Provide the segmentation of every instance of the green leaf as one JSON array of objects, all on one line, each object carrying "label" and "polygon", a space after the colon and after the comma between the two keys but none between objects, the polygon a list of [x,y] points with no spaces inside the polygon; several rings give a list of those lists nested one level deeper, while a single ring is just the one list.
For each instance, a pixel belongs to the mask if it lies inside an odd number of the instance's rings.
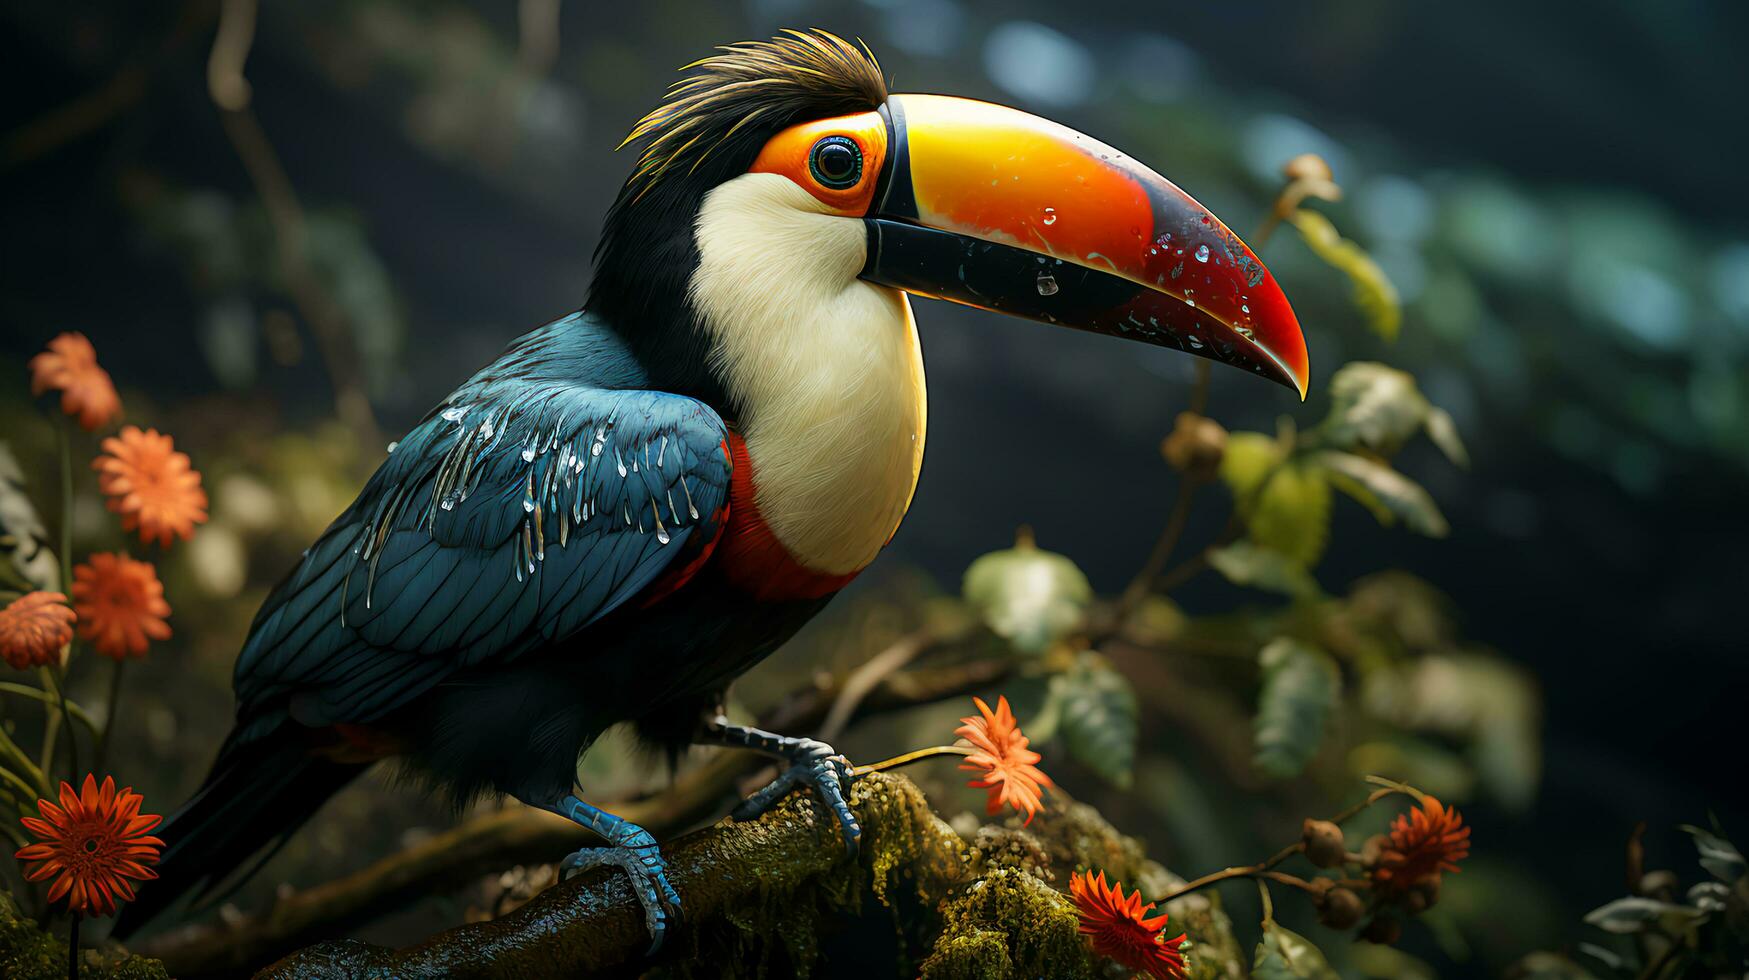
[{"label": "green leaf", "polygon": [[1279,779],[1298,775],[1313,757],[1324,738],[1327,721],[1340,696],[1341,676],[1335,663],[1326,653],[1285,636],[1266,645],[1258,656],[1264,672],[1257,715],[1254,722],[1255,766],[1260,772]]},{"label": "green leaf", "polygon": [[1369,676],[1363,698],[1370,713],[1412,731],[1432,731],[1466,740],[1469,756],[1486,790],[1508,808],[1521,811],[1533,803],[1541,775],[1540,698],[1533,678],[1525,671],[1496,657],[1477,654],[1428,655],[1400,669],[1376,672]]},{"label": "green leaf", "polygon": [[1351,362],[1335,372],[1330,381],[1331,411],[1321,426],[1326,441],[1337,448],[1349,449],[1360,447],[1388,457],[1425,425],[1431,407],[1409,374],[1376,362]]},{"label": "green leaf", "polygon": [[1401,322],[1401,303],[1397,290],[1369,254],[1355,243],[1342,237],[1332,223],[1321,213],[1300,208],[1289,215],[1288,220],[1300,233],[1305,242],[1320,259],[1347,275],[1354,287],[1353,300],[1366,317],[1369,327],[1384,340],[1395,341]]},{"label": "green leaf", "polygon": [[26,488],[23,472],[8,443],[0,442],[0,564],[6,584],[23,592],[37,590],[60,591],[61,567],[49,542],[49,535]]},{"label": "green leaf", "polygon": [[1654,925],[1674,934],[1680,934],[1693,927],[1705,915],[1699,909],[1642,897],[1627,897],[1619,899],[1593,910],[1583,918],[1586,923],[1613,934],[1632,934],[1641,932]]},{"label": "green leaf", "polygon": [[1282,554],[1249,542],[1241,541],[1227,547],[1211,550],[1208,555],[1209,564],[1233,584],[1270,591],[1298,598],[1311,598],[1321,593],[1317,583],[1304,566]]},{"label": "green leaf", "polygon": [[1327,543],[1331,505],[1331,489],[1323,474],[1312,468],[1289,465],[1279,468],[1268,478],[1246,518],[1250,538],[1254,543],[1286,556],[1308,569],[1316,565]]},{"label": "green leaf", "polygon": [[1282,462],[1285,455],[1284,448],[1276,438],[1261,433],[1242,431],[1229,434],[1220,469],[1220,477],[1230,488],[1236,500],[1248,502],[1271,470]]},{"label": "green leaf", "polygon": [[1263,936],[1256,948],[1252,973],[1253,980],[1340,980],[1340,975],[1333,969],[1317,946],[1302,936],[1272,921],[1265,922]]},{"label": "green leaf", "polygon": [[1312,454],[1308,459],[1308,465],[1322,467],[1349,479],[1363,487],[1377,502],[1406,523],[1411,530],[1430,537],[1445,537],[1449,532],[1449,525],[1427,491],[1417,483],[1385,464],[1353,453],[1326,450]]},{"label": "green leaf", "polygon": [[1119,787],[1127,787],[1131,782],[1139,735],[1139,706],[1133,687],[1125,676],[1111,667],[1106,658],[1085,650],[1069,670],[1051,678],[1051,702],[1056,706],[1059,730],[1066,746],[1074,757]]},{"label": "green leaf", "polygon": [[982,555],[971,564],[964,577],[963,594],[993,632],[1006,639],[1021,653],[1038,654],[1083,625],[1087,608],[1094,595],[1086,576],[1068,557],[1036,548],[1026,535],[1013,548]]},{"label": "green leaf", "polygon": [[1467,450],[1458,433],[1455,422],[1448,412],[1436,407],[1430,407],[1425,423],[1425,430],[1430,439],[1452,463],[1467,469],[1470,461]]},{"label": "green leaf", "polygon": [[1692,825],[1683,825],[1679,828],[1692,836],[1700,855],[1699,863],[1716,878],[1728,884],[1743,876],[1746,869],[1744,857],[1731,841],[1708,830]]},{"label": "green leaf", "polygon": [[1362,484],[1336,471],[1330,471],[1325,474],[1332,487],[1359,503],[1368,510],[1380,525],[1388,527],[1394,525],[1397,515],[1376,495]]}]

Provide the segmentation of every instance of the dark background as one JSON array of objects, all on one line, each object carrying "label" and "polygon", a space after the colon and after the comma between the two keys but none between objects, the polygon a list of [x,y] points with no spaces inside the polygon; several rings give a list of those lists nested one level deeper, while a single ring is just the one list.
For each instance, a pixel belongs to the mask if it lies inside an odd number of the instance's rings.
[{"label": "dark background", "polygon": [[[1469,811],[1481,847],[1551,880],[1564,908],[1579,912],[1620,893],[1620,844],[1634,823],[1703,822],[1709,808],[1743,831],[1745,504],[1749,491],[1749,198],[1743,176],[1749,6],[1616,0],[1165,4],[938,1],[564,4],[553,62],[525,71],[517,3],[332,2],[273,5],[263,13],[247,68],[255,110],[303,204],[319,221],[354,319],[372,406],[388,439],[518,332],[564,314],[582,301],[600,217],[631,161],[613,147],[683,65],[716,44],[814,24],[869,41],[898,91],[939,91],[1019,104],[1133,151],[1243,230],[1267,208],[1281,160],[1308,149],[1326,155],[1349,196],[1329,213],[1379,259],[1406,299],[1404,338],[1389,347],[1346,326],[1345,288],[1286,238],[1263,251],[1307,325],[1315,394],[1308,406],[1236,372],[1217,372],[1210,412],[1232,428],[1271,428],[1277,414],[1317,420],[1320,386],[1343,360],[1377,356],[1409,371],[1456,419],[1475,460],[1468,474],[1415,450],[1402,467],[1431,488],[1454,528],[1445,542],[1377,529],[1359,509],[1339,507],[1334,546],[1318,573],[1329,589],[1383,565],[1412,569],[1452,596],[1467,634],[1534,670],[1545,698],[1545,774],[1536,803],[1517,814],[1479,800]],[[289,308],[257,271],[252,187],[208,97],[205,72],[213,28],[198,4],[10,4],[0,16],[0,336],[6,378],[55,331],[85,331],[134,405],[213,405],[219,393],[292,429],[331,417],[335,400],[317,356],[275,356],[272,320]],[[1103,592],[1122,588],[1164,520],[1166,469],[1154,447],[1183,402],[1191,366],[1177,356],[918,301],[933,409],[929,451],[915,505],[882,565],[920,567],[951,588],[968,561],[1030,522],[1042,544],[1073,555]],[[1231,602],[1228,586],[1205,580],[1180,596],[1187,608]],[[1671,835],[1654,833],[1654,857],[1688,862]],[[1222,515],[1197,515],[1208,536]]]}]

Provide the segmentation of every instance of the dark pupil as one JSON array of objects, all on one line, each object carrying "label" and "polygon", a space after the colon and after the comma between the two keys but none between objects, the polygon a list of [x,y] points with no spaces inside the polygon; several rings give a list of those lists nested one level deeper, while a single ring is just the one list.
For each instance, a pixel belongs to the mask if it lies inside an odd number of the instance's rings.
[{"label": "dark pupil", "polygon": [[838,143],[832,143],[821,147],[818,157],[818,167],[823,176],[835,181],[844,180],[852,174],[855,166],[854,154],[849,147]]}]

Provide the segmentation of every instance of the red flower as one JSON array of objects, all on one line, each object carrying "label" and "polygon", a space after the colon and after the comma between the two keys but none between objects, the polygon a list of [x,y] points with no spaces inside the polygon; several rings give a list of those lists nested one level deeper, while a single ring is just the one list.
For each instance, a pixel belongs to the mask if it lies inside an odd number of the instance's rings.
[{"label": "red flower", "polygon": [[130,902],[135,896],[130,880],[146,880],[158,877],[147,865],[157,863],[162,840],[145,835],[160,824],[161,816],[138,813],[144,798],[127,788],[117,791],[112,777],[106,777],[99,789],[93,774],[88,774],[78,794],[68,782],[61,782],[59,807],[45,799],[37,802],[43,818],[21,817],[22,825],[41,841],[18,850],[14,856],[22,862],[41,862],[25,872],[27,880],[40,881],[58,874],[46,897],[52,903],[66,896],[70,910],[89,915],[114,915],[117,899]]},{"label": "red flower", "polygon": [[1096,954],[1110,959],[1133,971],[1161,980],[1182,980],[1186,975],[1186,962],[1180,947],[1186,940],[1185,933],[1171,940],[1163,937],[1163,928],[1170,917],[1165,914],[1149,918],[1154,903],[1144,904],[1139,890],[1125,898],[1121,882],[1108,886],[1103,871],[1096,875],[1076,872],[1071,877],[1070,888],[1080,921],[1080,932],[1089,937]]},{"label": "red flower", "polygon": [[29,363],[32,379],[32,394],[40,394],[52,390],[61,392],[61,408],[65,414],[76,417],[81,427],[91,432],[107,424],[121,413],[120,401],[109,374],[98,365],[94,348],[87,338],[76,332],[64,332],[47,343],[47,350],[34,356]]},{"label": "red flower", "polygon": [[206,522],[208,498],[201,485],[201,474],[192,467],[188,455],[175,450],[171,436],[129,425],[102,442],[103,453],[94,460],[91,467],[99,472],[99,488],[108,498],[107,509],[121,516],[123,530],[138,530],[143,543],[157,539],[161,547],[169,547],[174,536],[186,540],[192,536],[195,524]]},{"label": "red flower", "polygon": [[0,611],[0,659],[19,670],[55,663],[60,651],[72,639],[75,613],[66,603],[66,597],[60,593],[33,591],[19,598]]},{"label": "red flower", "polygon": [[1458,862],[1468,856],[1470,847],[1470,828],[1464,826],[1457,809],[1444,807],[1439,800],[1429,795],[1407,814],[1399,814],[1393,823],[1386,843],[1371,874],[1374,886],[1380,894],[1387,897],[1404,893],[1426,878],[1437,879],[1443,871],[1459,872]]},{"label": "red flower", "polygon": [[150,640],[168,639],[172,632],[165,621],[172,611],[163,596],[163,588],[152,565],[121,554],[98,553],[91,556],[88,562],[75,567],[72,587],[79,637],[90,641],[98,653],[120,660],[130,655],[144,657]]},{"label": "red flower", "polygon": [[1022,734],[1005,697],[1000,697],[995,712],[979,697],[973,700],[982,717],[965,717],[956,732],[975,749],[959,769],[983,773],[982,778],[969,781],[967,786],[988,790],[987,813],[995,816],[1008,804],[1026,815],[1028,824],[1041,806],[1042,788],[1053,785],[1049,777],[1036,767],[1042,756],[1028,748],[1029,739]]}]

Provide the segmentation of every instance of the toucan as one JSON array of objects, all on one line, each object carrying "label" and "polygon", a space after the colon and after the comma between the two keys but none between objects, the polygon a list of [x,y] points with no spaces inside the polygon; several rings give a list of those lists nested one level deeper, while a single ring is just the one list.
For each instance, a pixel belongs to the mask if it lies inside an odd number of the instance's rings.
[{"label": "toucan", "polygon": [[235,666],[236,721],[204,783],[165,826],[162,864],[117,926],[124,935],[188,892],[203,894],[251,872],[334,793],[385,759],[461,801],[495,793],[564,815],[604,840],[562,859],[567,872],[608,864],[630,875],[656,949],[681,911],[657,842],[646,830],[588,803],[575,783],[578,761],[605,729],[626,723],[654,746],[727,745],[770,753],[788,766],[732,813],[750,820],[794,789],[810,789],[831,812],[853,852],[862,833],[846,799],[852,768],[829,744],[728,723],[719,709],[726,686],[783,643],[874,560],[898,529],[916,488],[927,435],[924,364],[908,293],[1171,348],[1236,366],[1305,394],[1308,354],[1295,316],[1276,281],[1238,236],[1170,181],[1124,153],[1064,126],[1000,105],[940,95],[890,93],[869,50],[816,29],[724,47],[693,65],[628,137],[642,152],[606,216],[583,309],[518,338],[397,441],[359,494],[262,604]]}]

